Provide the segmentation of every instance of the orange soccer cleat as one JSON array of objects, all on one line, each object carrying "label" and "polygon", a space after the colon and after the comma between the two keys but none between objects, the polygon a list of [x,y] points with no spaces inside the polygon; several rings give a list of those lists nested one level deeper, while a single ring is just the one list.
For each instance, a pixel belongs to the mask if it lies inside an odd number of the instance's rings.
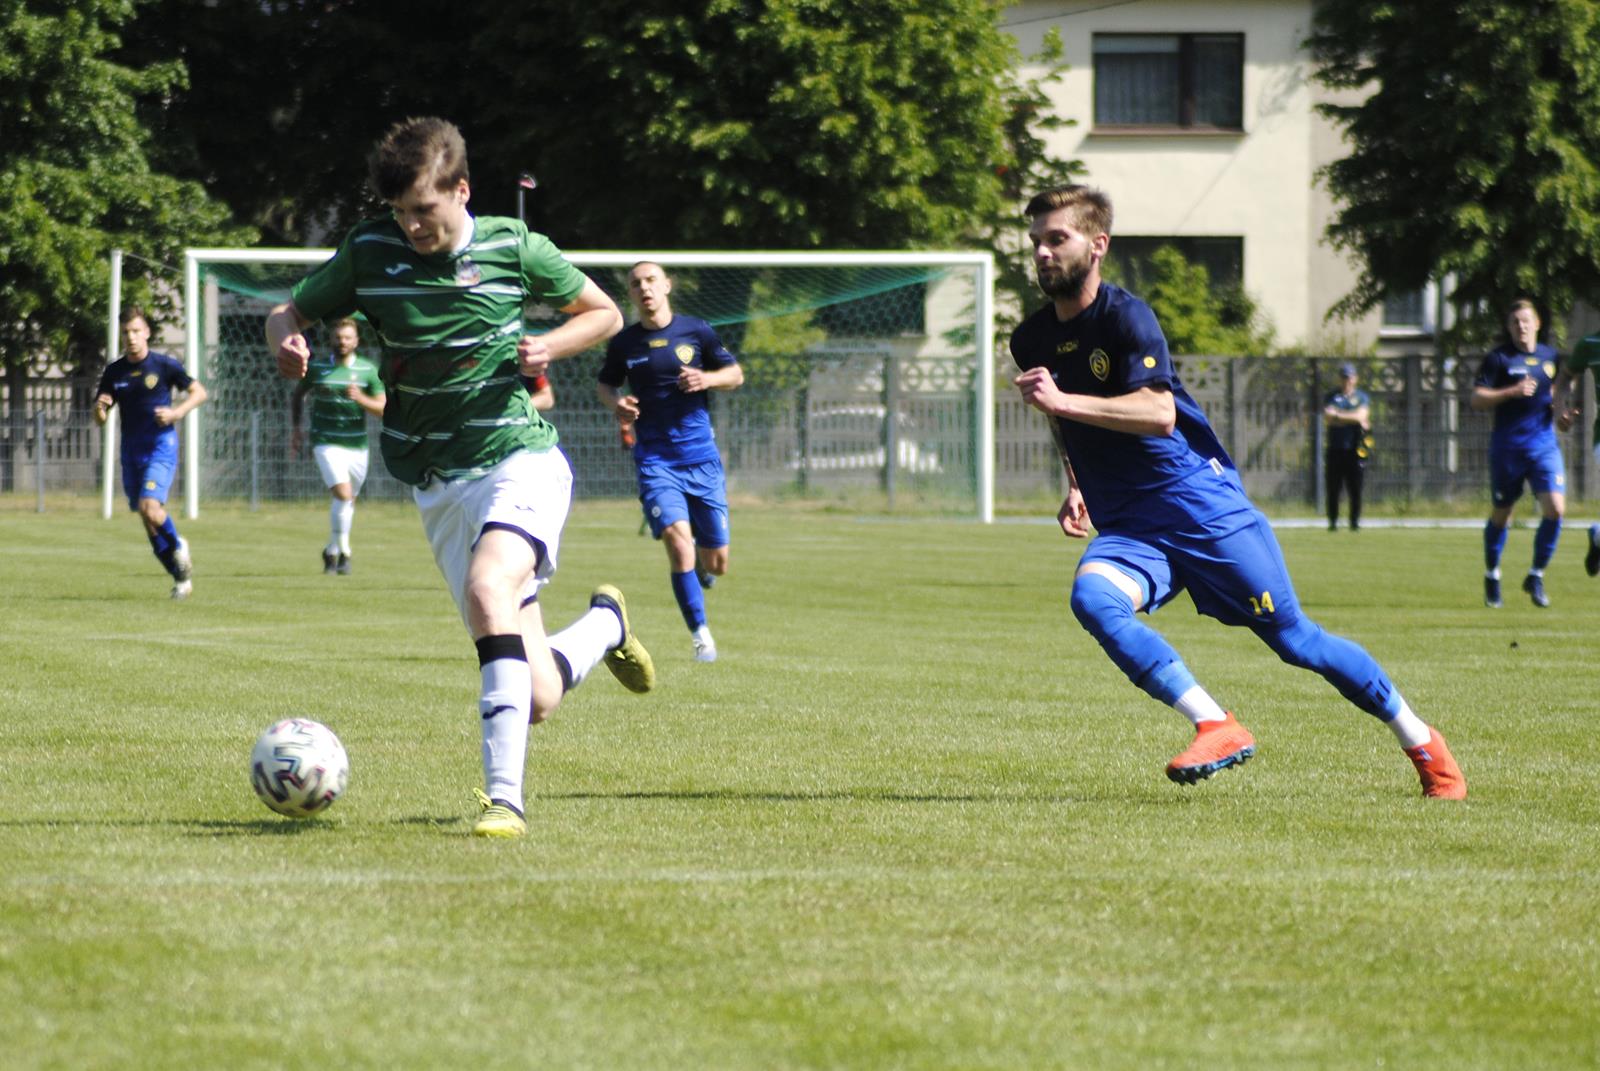
[{"label": "orange soccer cleat", "polygon": [[1203,722],[1197,727],[1194,742],[1167,765],[1166,774],[1172,781],[1183,784],[1193,784],[1231,766],[1242,764],[1255,754],[1255,743],[1253,737],[1229,712],[1223,720]]},{"label": "orange soccer cleat", "polygon": [[1438,731],[1430,726],[1430,737],[1426,744],[1404,750],[1419,772],[1424,797],[1447,799],[1465,799],[1467,792],[1465,780],[1444,739]]}]

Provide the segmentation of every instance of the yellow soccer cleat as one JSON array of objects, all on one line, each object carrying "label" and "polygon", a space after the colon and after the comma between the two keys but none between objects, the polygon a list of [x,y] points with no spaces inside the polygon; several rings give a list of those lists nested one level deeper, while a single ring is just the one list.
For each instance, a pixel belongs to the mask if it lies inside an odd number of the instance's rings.
[{"label": "yellow soccer cleat", "polygon": [[613,610],[620,618],[623,638],[620,643],[605,654],[604,661],[608,668],[623,686],[636,693],[646,693],[655,686],[655,674],[652,657],[633,632],[629,624],[622,592],[613,585],[603,584],[595,589],[591,597],[591,607],[603,607]]},{"label": "yellow soccer cleat", "polygon": [[472,831],[474,836],[507,838],[524,836],[528,827],[524,818],[511,804],[493,800],[480,789],[474,789],[481,813]]}]

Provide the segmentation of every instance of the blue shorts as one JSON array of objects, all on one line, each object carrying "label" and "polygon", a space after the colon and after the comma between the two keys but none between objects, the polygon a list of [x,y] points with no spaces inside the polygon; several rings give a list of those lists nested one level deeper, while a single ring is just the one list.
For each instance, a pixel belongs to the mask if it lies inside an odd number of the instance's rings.
[{"label": "blue shorts", "polygon": [[1298,622],[1302,614],[1279,545],[1264,515],[1252,507],[1179,532],[1150,535],[1097,535],[1078,564],[1105,562],[1139,583],[1144,596],[1142,609],[1151,613],[1187,588],[1198,612],[1230,625],[1287,627]]},{"label": "blue shorts", "polygon": [[659,539],[667,527],[680,521],[688,521],[696,545],[709,549],[727,546],[729,542],[728,510],[723,470],[720,461],[710,461],[698,464],[676,465],[658,462],[641,462],[638,467],[639,498],[653,537]]},{"label": "blue shorts", "polygon": [[1536,495],[1553,491],[1564,492],[1565,480],[1564,464],[1558,443],[1548,442],[1528,448],[1509,448],[1497,449],[1491,446],[1490,457],[1491,493],[1494,507],[1501,508],[1510,507],[1521,497],[1524,481]]},{"label": "blue shorts", "polygon": [[142,444],[122,450],[121,469],[123,489],[129,503],[130,510],[137,510],[140,499],[152,499],[165,504],[177,471],[178,451],[176,437],[164,437],[151,444]]}]

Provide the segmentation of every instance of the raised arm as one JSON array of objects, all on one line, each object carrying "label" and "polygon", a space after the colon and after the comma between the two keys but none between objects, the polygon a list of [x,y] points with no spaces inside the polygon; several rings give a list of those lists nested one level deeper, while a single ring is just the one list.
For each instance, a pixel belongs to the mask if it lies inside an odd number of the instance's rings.
[{"label": "raised arm", "polygon": [[1167,436],[1174,432],[1176,421],[1176,406],[1171,392],[1144,387],[1126,394],[1110,397],[1064,393],[1057,387],[1048,369],[1041,366],[1026,370],[1014,380],[1026,402],[1048,415],[1128,434],[1151,436]]},{"label": "raised arm", "polygon": [[265,325],[265,335],[268,348],[274,355],[280,376],[293,379],[303,379],[308,367],[310,351],[302,332],[312,322],[301,314],[291,301],[277,306],[269,313]]},{"label": "raised arm", "polygon": [[519,340],[517,351],[522,374],[531,377],[544,373],[550,362],[574,356],[616,334],[623,327],[623,318],[614,301],[591,279],[586,278],[585,287],[573,301],[560,310],[569,318],[558,326],[541,335],[525,335]]}]

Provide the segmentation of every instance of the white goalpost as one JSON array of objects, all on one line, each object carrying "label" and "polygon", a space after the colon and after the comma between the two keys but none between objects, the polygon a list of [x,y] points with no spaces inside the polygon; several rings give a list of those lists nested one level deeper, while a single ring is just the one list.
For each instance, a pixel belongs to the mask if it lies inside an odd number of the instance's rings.
[{"label": "white goalpost", "polygon": [[[599,281],[625,307],[625,272],[641,259],[660,263],[675,276],[674,308],[710,321],[746,366],[746,386],[714,401],[713,421],[727,462],[730,491],[758,497],[800,495],[962,513],[992,523],[995,467],[994,268],[991,254],[957,252],[567,252],[568,259]],[[192,412],[185,426],[183,467],[186,508],[196,516],[200,491],[228,496],[301,497],[320,493],[313,471],[283,463],[288,392],[265,352],[261,327],[266,313],[310,267],[330,257],[330,249],[190,249],[184,262],[185,364],[210,393],[203,430]],[[632,467],[617,445],[614,424],[594,397],[595,353],[552,366],[558,401],[552,417],[579,477],[579,493],[594,497],[634,497]],[[553,310],[529,308],[524,323],[535,334],[557,321]],[[378,475],[363,494],[399,497],[405,490]]]}]

